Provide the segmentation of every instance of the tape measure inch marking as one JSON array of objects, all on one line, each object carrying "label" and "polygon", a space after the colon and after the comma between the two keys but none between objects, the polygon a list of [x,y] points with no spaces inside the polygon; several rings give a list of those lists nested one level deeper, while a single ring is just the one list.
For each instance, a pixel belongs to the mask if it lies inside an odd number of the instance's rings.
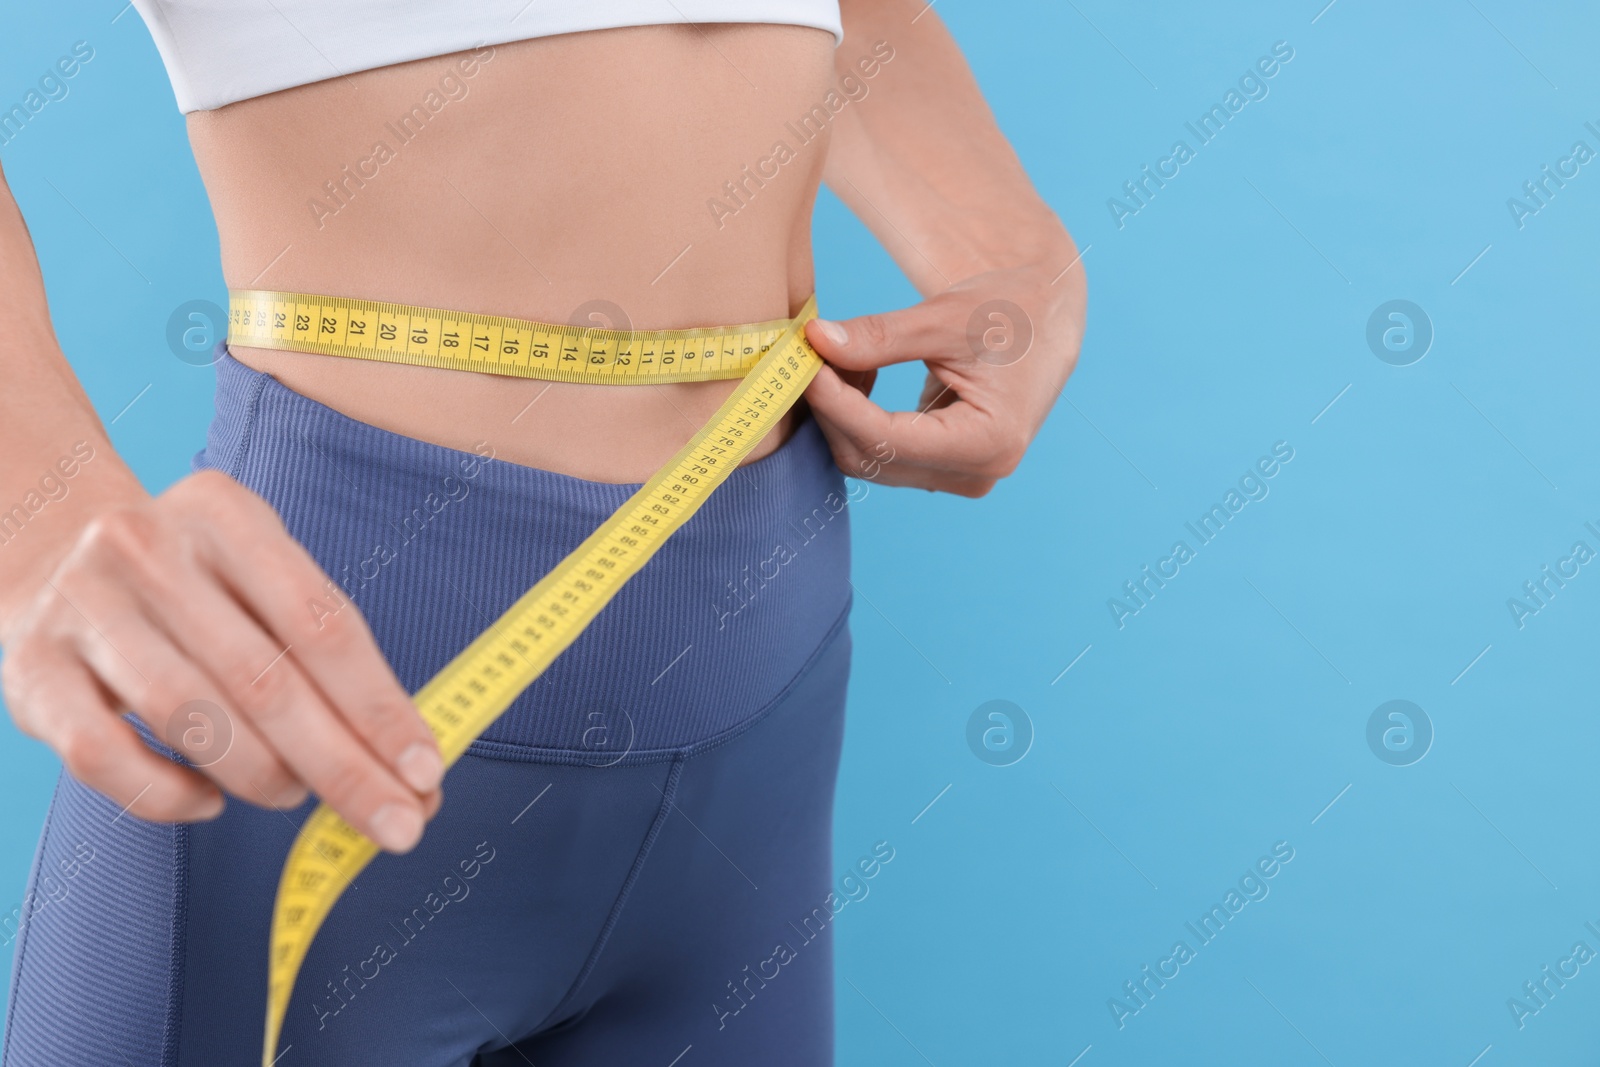
[{"label": "tape measure inch marking", "polygon": [[[428,682],[412,699],[437,740],[447,767],[569,646],[623,585],[700,506],[800,396],[822,363],[805,338],[802,325],[816,313],[813,296],[794,320],[787,320],[767,345],[768,351],[700,432],[589,537]],[[302,827],[285,862],[274,907],[269,954],[269,985],[262,1067],[271,1067],[295,981],[316,933],[345,889],[380,849],[325,805],[319,805]]]},{"label": "tape measure inch marking", "polygon": [[231,290],[227,341],[232,345],[342,356],[376,361],[592,384],[642,384],[742,378],[791,323],[787,319],[736,326],[664,331],[633,331],[542,323],[528,320],[350,298],[261,290]]}]

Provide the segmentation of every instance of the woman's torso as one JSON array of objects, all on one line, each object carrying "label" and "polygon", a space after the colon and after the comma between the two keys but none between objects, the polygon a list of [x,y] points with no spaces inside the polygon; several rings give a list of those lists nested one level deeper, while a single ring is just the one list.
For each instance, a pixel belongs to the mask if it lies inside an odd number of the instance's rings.
[{"label": "woman's torso", "polygon": [[[191,141],[217,220],[228,287],[324,293],[589,325],[660,329],[766,320],[794,314],[814,288],[808,224],[826,153],[827,132],[797,123],[828,92],[833,75],[833,36],[803,25],[632,26],[527,40],[350,74],[187,116]],[[729,381],[652,386],[597,386],[555,383],[238,347],[234,357],[338,411],[395,432],[467,451],[486,441],[502,459],[599,481],[641,482],[686,441],[737,384]],[[752,460],[779,446],[787,424],[764,440]]]}]

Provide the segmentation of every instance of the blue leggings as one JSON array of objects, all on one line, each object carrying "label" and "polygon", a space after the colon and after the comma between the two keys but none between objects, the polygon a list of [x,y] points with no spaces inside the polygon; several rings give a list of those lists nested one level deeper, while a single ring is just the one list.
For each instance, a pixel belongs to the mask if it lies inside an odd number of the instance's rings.
[{"label": "blue leggings", "polygon": [[[820,1065],[832,1063],[831,814],[850,653],[847,493],[815,424],[806,419],[774,454],[739,469],[558,661],[446,776],[444,805],[411,855],[380,857],[340,899],[304,961],[285,1024],[279,1066],[405,1064],[409,1067],[500,1067],[513,1064]],[[180,827],[142,822],[64,774],[45,825],[29,891],[48,904],[27,913],[19,936],[6,1034],[4,1067],[252,1067],[260,1057],[270,910],[285,853],[311,806],[285,814],[234,801],[217,821]],[[426,444],[349,419],[224,356],[218,366],[217,414],[197,466],[222,468],[265,497],[338,584],[311,612],[357,604],[403,683],[414,690],[622,502],[635,487],[589,482],[492,459],[493,438],[471,454]]]}]

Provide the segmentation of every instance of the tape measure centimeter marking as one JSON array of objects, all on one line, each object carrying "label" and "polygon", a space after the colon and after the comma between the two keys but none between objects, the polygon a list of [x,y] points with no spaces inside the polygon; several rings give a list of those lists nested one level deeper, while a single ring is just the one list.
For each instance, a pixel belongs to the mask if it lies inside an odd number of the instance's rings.
[{"label": "tape measure centimeter marking", "polygon": [[228,342],[233,345],[295,351],[540,379],[595,384],[657,384],[745,377],[789,325],[791,320],[673,331],[628,331],[572,326],[359,299],[261,290],[234,290],[230,292]]},{"label": "tape measure centimeter marking", "polygon": [[[568,647],[614,595],[694,512],[795,402],[822,363],[802,333],[804,322],[815,315],[814,297],[772,342],[769,351],[696,437],[574,551],[426,684],[412,699],[438,741],[447,767]],[[315,935],[345,888],[379,852],[378,847],[327,807],[320,803],[298,834],[285,863],[274,907],[269,955],[269,991],[262,1067],[271,1067],[294,984]]]}]

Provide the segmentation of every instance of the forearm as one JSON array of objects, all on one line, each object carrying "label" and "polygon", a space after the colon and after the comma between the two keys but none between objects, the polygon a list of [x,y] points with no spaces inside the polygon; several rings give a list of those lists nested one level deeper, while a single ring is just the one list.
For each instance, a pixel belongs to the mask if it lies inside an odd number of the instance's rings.
[{"label": "forearm", "polygon": [[1034,188],[984,100],[962,54],[938,16],[920,0],[842,0],[846,40],[837,57],[839,72],[860,78],[857,56],[880,39],[893,49],[893,59],[870,84],[869,95],[840,113],[834,125],[825,180],[891,253],[921,292],[930,294],[984,271],[1038,265],[1064,269],[1077,254],[1064,227]]},{"label": "forearm", "polygon": [[87,522],[98,511],[143,495],[138,481],[112,450],[104,429],[62,354],[51,325],[42,279],[30,237],[14,200],[0,173],[0,291],[7,295],[0,302],[0,637]]}]

